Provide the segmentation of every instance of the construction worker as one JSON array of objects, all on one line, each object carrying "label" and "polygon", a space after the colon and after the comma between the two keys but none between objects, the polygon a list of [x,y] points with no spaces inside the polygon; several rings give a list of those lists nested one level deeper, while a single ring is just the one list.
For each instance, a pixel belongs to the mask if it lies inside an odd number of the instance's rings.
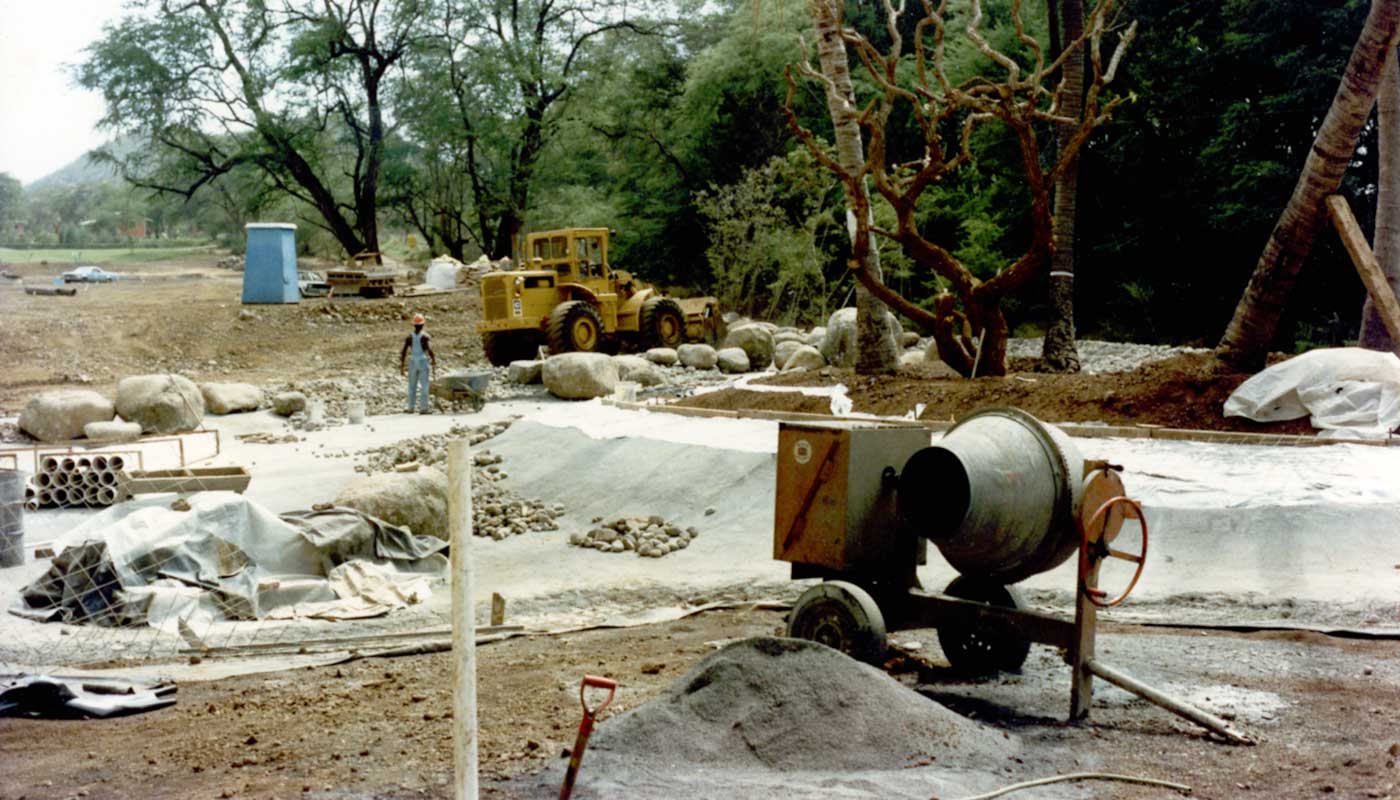
[{"label": "construction worker", "polygon": [[412,321],[415,330],[405,340],[400,353],[400,374],[407,372],[408,378],[407,413],[415,413],[415,394],[417,397],[418,414],[431,414],[429,399],[430,365],[434,371],[436,367],[436,357],[430,345],[430,337],[422,331],[426,321],[422,314],[416,314]]}]

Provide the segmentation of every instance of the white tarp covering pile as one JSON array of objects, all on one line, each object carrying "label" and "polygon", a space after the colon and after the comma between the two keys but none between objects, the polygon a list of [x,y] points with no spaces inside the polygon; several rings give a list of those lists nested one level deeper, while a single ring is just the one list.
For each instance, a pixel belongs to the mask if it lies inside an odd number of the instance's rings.
[{"label": "white tarp covering pile", "polygon": [[466,267],[463,263],[447,255],[442,255],[432,260],[427,267],[425,278],[425,283],[433,288],[444,289],[452,289],[465,279]]},{"label": "white tarp covering pile", "polygon": [[1394,354],[1358,348],[1335,348],[1314,350],[1265,369],[1239,386],[1224,404],[1224,416],[1239,416],[1259,422],[1283,421],[1310,416],[1312,425],[1326,438],[1383,439],[1400,427],[1400,359]]},{"label": "white tarp covering pile", "polygon": [[47,572],[23,590],[15,614],[34,619],[114,626],[143,624],[183,632],[224,619],[298,618],[349,619],[377,616],[428,599],[430,578],[446,573],[445,542],[398,527],[349,509],[335,508],[275,515],[237,494],[211,491],[190,497],[188,511],[171,510],[166,499],[124,503],[97,515],[64,537],[64,545]]}]

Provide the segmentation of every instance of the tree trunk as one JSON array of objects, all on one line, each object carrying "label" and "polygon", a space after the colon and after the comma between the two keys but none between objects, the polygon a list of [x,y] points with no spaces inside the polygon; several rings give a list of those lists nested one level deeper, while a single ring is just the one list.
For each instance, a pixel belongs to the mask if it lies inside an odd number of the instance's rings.
[{"label": "tree trunk", "polygon": [[[864,147],[859,126],[845,43],[841,37],[837,9],[830,0],[814,0],[810,3],[821,71],[830,82],[827,93],[827,103],[834,130],[837,161],[848,175],[864,174]],[[855,369],[858,374],[894,373],[898,366],[898,344],[895,340],[895,321],[886,307],[858,282],[855,288],[857,315],[857,347]],[[878,249],[872,243],[862,248],[857,246],[855,215],[864,214],[868,226],[871,213],[868,191],[863,180],[857,188],[843,184],[847,199],[852,244],[857,267],[878,280],[882,280]]]},{"label": "tree trunk", "polygon": [[[1384,69],[1377,97],[1379,172],[1375,229],[1373,239],[1373,249],[1378,262],[1393,292],[1400,298],[1400,68],[1397,64],[1396,51],[1392,50]],[[1389,333],[1368,293],[1363,306],[1359,343],[1361,347],[1394,353],[1400,345]]]},{"label": "tree trunk", "polygon": [[[1054,248],[1051,263],[1050,280],[1051,322],[1043,340],[1042,355],[1037,367],[1038,371],[1073,373],[1081,370],[1075,342],[1074,304],[1075,236],[1079,167],[1076,158],[1059,175],[1054,190]],[[1065,60],[1062,69],[1064,91],[1060,114],[1078,121],[1083,113],[1085,62],[1081,46],[1075,46],[1075,55]],[[1075,42],[1083,33],[1083,0],[1059,0],[1063,25],[1063,41]],[[1057,146],[1061,153],[1079,125],[1062,125],[1057,133]],[[1058,1],[1050,0],[1052,6]]]},{"label": "tree trunk", "polygon": [[1260,369],[1276,336],[1278,324],[1297,275],[1326,216],[1324,199],[1336,191],[1355,150],[1356,142],[1369,117],[1383,68],[1395,49],[1400,32],[1400,0],[1374,0],[1333,101],[1315,139],[1293,193],[1269,239],[1218,348],[1221,359],[1238,368]]}]

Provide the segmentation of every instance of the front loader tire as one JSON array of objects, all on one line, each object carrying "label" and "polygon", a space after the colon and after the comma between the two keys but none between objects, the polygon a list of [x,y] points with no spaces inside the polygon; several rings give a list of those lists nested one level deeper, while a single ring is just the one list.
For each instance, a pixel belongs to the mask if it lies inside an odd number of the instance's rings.
[{"label": "front loader tire", "polygon": [[597,311],[586,301],[569,301],[559,305],[550,313],[547,328],[547,339],[551,354],[571,352],[592,352],[598,350],[603,336],[602,321]]},{"label": "front loader tire", "polygon": [[669,298],[659,298],[646,301],[642,306],[639,316],[639,330],[641,350],[661,347],[674,349],[684,342],[686,330],[685,316],[678,303]]},{"label": "front loader tire", "polygon": [[517,360],[528,360],[533,358],[537,350],[535,343],[528,332],[514,331],[482,333],[482,344],[487,361],[495,367],[504,367]]}]

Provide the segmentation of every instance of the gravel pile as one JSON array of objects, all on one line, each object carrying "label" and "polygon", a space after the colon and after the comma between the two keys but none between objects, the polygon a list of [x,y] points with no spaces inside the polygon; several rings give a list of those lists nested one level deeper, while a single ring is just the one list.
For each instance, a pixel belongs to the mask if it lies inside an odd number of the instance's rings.
[{"label": "gravel pile", "polygon": [[[529,532],[558,530],[557,521],[567,510],[560,504],[548,504],[538,499],[524,497],[499,485],[508,475],[502,467],[503,457],[488,450],[474,452],[472,468],[473,529],[474,535],[499,540]],[[359,453],[368,456],[366,463],[355,467],[356,471],[367,473],[391,471],[410,464],[446,468],[448,441],[466,438],[473,447],[507,430],[511,423],[507,421],[483,426],[455,426],[446,433],[425,435]]]},{"label": "gravel pile", "polygon": [[664,765],[820,771],[899,769],[932,762],[970,770],[1003,768],[1019,751],[1019,743],[996,729],[965,718],[904,686],[886,674],[823,645],[795,639],[757,638],[736,642],[705,658],[656,698],[601,725],[590,749],[642,760],[652,771]]},{"label": "gravel pile", "polygon": [[[1082,372],[1091,374],[1129,372],[1150,363],[1167,359],[1179,354],[1210,352],[1205,348],[1197,348],[1101,341],[1080,339],[1077,343]],[[1007,343],[1007,356],[1038,359],[1041,355],[1043,340],[1039,338],[1010,338]]]},{"label": "gravel pile", "polygon": [[691,527],[683,529],[654,514],[647,518],[620,518],[612,522],[600,524],[603,518],[594,518],[593,523],[598,526],[585,532],[579,531],[571,534],[569,541],[570,545],[617,553],[631,551],[642,557],[659,558],[686,547],[699,535],[698,529]]}]

